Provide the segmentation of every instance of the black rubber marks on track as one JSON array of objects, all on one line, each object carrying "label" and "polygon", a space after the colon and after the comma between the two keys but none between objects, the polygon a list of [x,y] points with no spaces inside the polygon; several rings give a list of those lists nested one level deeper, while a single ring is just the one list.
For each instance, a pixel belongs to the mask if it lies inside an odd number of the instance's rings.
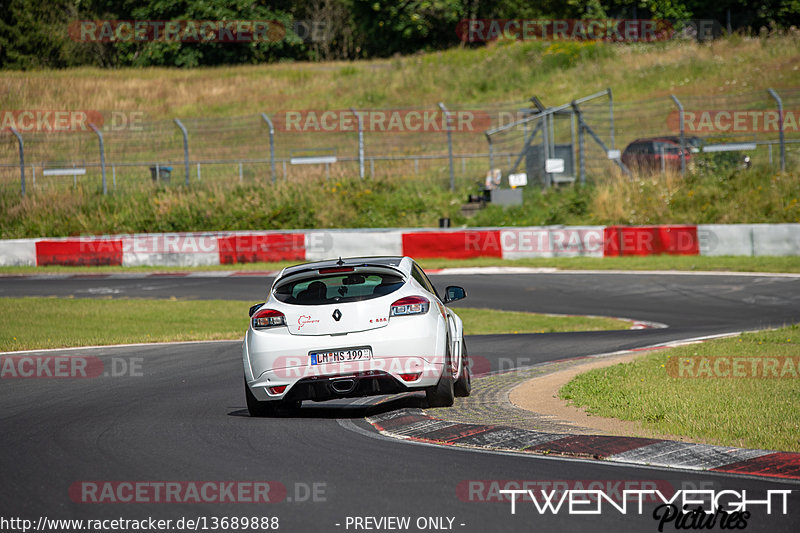
[{"label": "black rubber marks on track", "polygon": [[367,417],[367,421],[383,434],[392,437],[444,445],[456,445],[481,448],[593,459],[620,463],[723,472],[768,477],[800,480],[800,453],[777,452],[642,438],[595,435],[566,435],[495,425],[470,424],[446,421],[430,417],[421,409],[407,408]]}]

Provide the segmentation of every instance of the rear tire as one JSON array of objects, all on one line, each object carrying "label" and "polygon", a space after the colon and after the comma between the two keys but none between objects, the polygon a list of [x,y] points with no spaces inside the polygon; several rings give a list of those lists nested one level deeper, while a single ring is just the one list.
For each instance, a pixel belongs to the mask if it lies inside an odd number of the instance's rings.
[{"label": "rear tire", "polygon": [[449,407],[453,405],[454,401],[454,385],[450,361],[449,341],[448,341],[442,375],[436,385],[426,389],[426,397],[428,406],[432,408],[437,407]]},{"label": "rear tire", "polygon": [[468,397],[471,392],[471,373],[465,341],[462,340],[462,348],[461,361],[462,365],[461,374],[458,380],[454,384],[454,394],[458,397]]},{"label": "rear tire", "polygon": [[301,401],[260,401],[256,399],[245,381],[244,386],[248,411],[251,417],[271,417],[280,416],[288,413],[295,409],[300,409]]}]

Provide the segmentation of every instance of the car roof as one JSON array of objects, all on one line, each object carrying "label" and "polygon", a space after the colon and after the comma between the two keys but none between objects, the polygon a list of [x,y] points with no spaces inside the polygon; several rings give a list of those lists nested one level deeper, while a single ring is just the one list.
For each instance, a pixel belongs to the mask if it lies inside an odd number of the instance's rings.
[{"label": "car roof", "polygon": [[282,277],[300,272],[325,268],[329,268],[353,266],[388,266],[407,273],[410,270],[411,258],[405,265],[403,261],[407,257],[399,256],[368,256],[364,257],[354,257],[324,260],[312,262],[286,267],[281,273],[279,277]]},{"label": "car roof", "polygon": [[[673,136],[667,135],[665,136],[651,137],[645,138],[641,138],[634,140],[629,144],[632,145],[636,143],[659,142],[670,142],[676,144],[680,144],[680,136]],[[684,138],[686,143],[690,143],[694,140],[702,140],[698,137],[694,136],[685,136]]]}]

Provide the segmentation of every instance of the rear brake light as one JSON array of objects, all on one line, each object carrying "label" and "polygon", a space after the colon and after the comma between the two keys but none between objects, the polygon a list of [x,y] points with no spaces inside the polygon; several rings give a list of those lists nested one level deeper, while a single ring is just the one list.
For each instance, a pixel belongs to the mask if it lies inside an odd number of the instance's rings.
[{"label": "rear brake light", "polygon": [[282,385],[280,386],[276,386],[268,387],[268,389],[269,393],[274,395],[281,394],[286,390],[287,386],[286,385]]},{"label": "rear brake light", "polygon": [[396,301],[391,305],[390,312],[390,316],[402,316],[419,314],[423,314],[428,311],[430,304],[429,300],[421,296],[409,296]]},{"label": "rear brake light", "polygon": [[356,271],[354,267],[334,267],[332,268],[324,268],[319,270],[320,275],[321,274],[342,273],[347,272],[352,272]]},{"label": "rear brake light", "polygon": [[277,310],[269,309],[261,309],[254,314],[251,320],[252,327],[255,329],[263,329],[281,326],[286,326],[286,322],[285,315]]},{"label": "rear brake light", "polygon": [[415,381],[420,377],[421,373],[422,372],[418,372],[416,373],[404,373],[400,374],[401,379],[402,379],[407,382],[410,382]]}]

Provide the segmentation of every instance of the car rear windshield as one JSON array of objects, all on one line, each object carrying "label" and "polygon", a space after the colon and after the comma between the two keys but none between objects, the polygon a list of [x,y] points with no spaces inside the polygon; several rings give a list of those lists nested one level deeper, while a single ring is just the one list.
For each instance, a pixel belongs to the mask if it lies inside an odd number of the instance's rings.
[{"label": "car rear windshield", "polygon": [[304,278],[295,282],[289,281],[278,286],[275,290],[274,295],[280,301],[288,304],[309,305],[321,305],[362,301],[386,295],[398,290],[404,283],[402,276],[385,273],[349,273],[308,278]]}]

